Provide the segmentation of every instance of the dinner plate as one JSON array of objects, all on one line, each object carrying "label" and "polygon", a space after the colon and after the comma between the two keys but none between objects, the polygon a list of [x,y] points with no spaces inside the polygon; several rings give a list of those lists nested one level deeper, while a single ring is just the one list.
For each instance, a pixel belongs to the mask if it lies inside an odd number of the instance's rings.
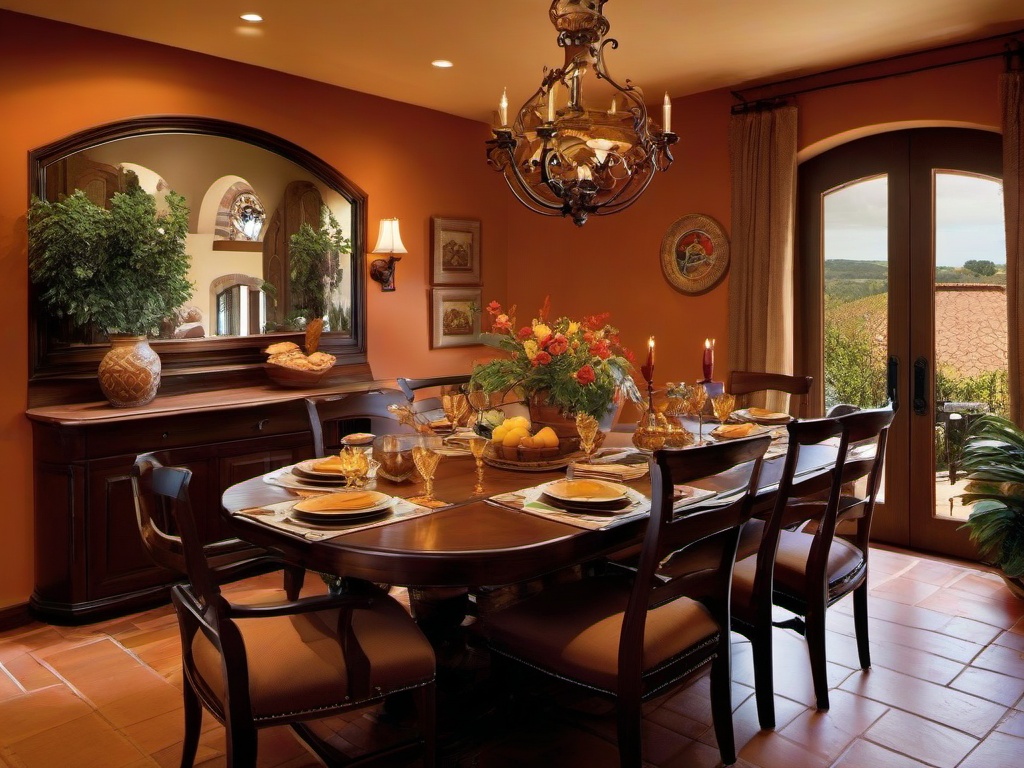
[{"label": "dinner plate", "polygon": [[374,491],[342,491],[299,501],[291,509],[307,518],[337,518],[357,516],[371,513],[390,507],[394,502],[394,497]]},{"label": "dinner plate", "polygon": [[291,473],[293,479],[302,485],[326,487],[343,486],[347,485],[347,480],[343,476],[337,475],[321,475],[311,476],[307,475],[297,468],[293,468]]},{"label": "dinner plate", "polygon": [[364,445],[371,444],[375,437],[375,435],[371,433],[352,433],[345,436],[341,439],[341,443],[352,446]]},{"label": "dinner plate", "polygon": [[590,501],[584,502],[559,499],[542,492],[538,500],[569,512],[576,512],[597,515],[613,515],[630,507],[633,503],[628,497],[624,497],[607,501]]},{"label": "dinner plate", "polygon": [[313,528],[336,528],[342,526],[362,524],[386,517],[391,514],[392,510],[390,505],[381,509],[371,511],[361,512],[359,514],[349,513],[340,516],[304,514],[293,509],[288,516],[292,521]]},{"label": "dinner plate", "polygon": [[294,465],[292,469],[293,474],[309,479],[326,480],[336,480],[345,481],[344,475],[340,472],[327,472],[318,470],[315,468],[318,463],[325,461],[330,457],[323,457],[325,458],[311,459],[301,461]]},{"label": "dinner plate", "polygon": [[572,504],[613,504],[625,499],[629,488],[620,484],[598,479],[566,480],[553,481],[542,486],[543,492],[555,500]]},{"label": "dinner plate", "polygon": [[[711,430],[709,434],[717,440],[721,440],[742,439],[765,434],[771,431],[769,427],[748,422],[747,424],[741,424],[723,425]],[[745,434],[737,433],[736,427],[742,427],[747,426],[752,427],[749,432]]]},{"label": "dinner plate", "polygon": [[741,409],[733,412],[732,418],[743,421],[761,424],[785,424],[793,420],[793,417],[788,414],[777,412],[763,411],[763,409]]}]

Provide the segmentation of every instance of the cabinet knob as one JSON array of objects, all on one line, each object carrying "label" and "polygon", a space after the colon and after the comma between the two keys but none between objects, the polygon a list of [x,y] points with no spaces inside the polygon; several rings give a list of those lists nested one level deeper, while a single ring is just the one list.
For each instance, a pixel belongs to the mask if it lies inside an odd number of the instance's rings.
[{"label": "cabinet knob", "polygon": [[163,432],[162,434],[162,438],[164,439],[168,439],[169,437],[169,433],[167,432]]},{"label": "cabinet knob", "polygon": [[256,431],[262,431],[266,428],[269,423],[270,419],[262,419],[257,422],[256,427]]}]

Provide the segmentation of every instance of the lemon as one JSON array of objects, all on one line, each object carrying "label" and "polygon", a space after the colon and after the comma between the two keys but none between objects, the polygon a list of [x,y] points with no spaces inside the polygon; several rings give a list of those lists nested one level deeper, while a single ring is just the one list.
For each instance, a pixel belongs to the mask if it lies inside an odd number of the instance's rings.
[{"label": "lemon", "polygon": [[559,444],[559,439],[557,435],[551,427],[544,427],[535,434],[534,439],[537,447],[557,447]]},{"label": "lemon", "polygon": [[519,445],[522,439],[529,436],[529,432],[527,429],[520,427],[514,427],[505,434],[502,440],[502,445],[508,447],[514,447]]},{"label": "lemon", "polygon": [[492,440],[496,442],[501,442],[511,428],[505,424],[507,423],[503,423],[492,430]]}]

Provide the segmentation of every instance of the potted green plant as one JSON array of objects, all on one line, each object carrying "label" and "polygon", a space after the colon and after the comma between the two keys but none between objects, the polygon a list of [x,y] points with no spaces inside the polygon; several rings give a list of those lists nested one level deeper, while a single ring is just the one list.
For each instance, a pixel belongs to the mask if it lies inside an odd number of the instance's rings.
[{"label": "potted green plant", "polygon": [[30,277],[38,287],[38,300],[53,314],[77,326],[95,325],[107,334],[113,346],[100,363],[99,380],[102,391],[115,406],[127,407],[144,404],[154,398],[160,381],[160,357],[148,346],[147,335],[158,332],[162,320],[191,297],[193,288],[187,277],[190,261],[184,244],[188,230],[188,209],[182,196],[170,191],[166,197],[167,213],[158,215],[155,197],[140,188],[136,176],[126,173],[125,191],[114,194],[107,209],[93,204],[81,189],[55,203],[34,198],[28,214]]},{"label": "potted green plant", "polygon": [[[305,316],[307,322],[324,319],[330,305],[330,297],[342,279],[343,271],[341,256],[351,253],[351,241],[344,236],[338,222],[327,207],[322,206],[320,226],[315,229],[307,223],[303,223],[298,231],[290,237],[289,258],[289,274],[293,305],[297,313]],[[329,330],[339,330],[332,326]]]},{"label": "potted green plant", "polygon": [[1024,598],[1024,432],[1008,419],[994,414],[986,414],[973,423],[962,450],[961,463],[967,472],[969,482],[962,497],[965,504],[972,504],[973,508],[965,525],[983,558],[999,567],[1008,586],[1018,597]]}]

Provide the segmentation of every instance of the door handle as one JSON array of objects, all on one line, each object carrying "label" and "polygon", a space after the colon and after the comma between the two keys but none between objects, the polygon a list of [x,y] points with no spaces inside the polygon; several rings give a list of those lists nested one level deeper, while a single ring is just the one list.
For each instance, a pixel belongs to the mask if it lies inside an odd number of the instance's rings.
[{"label": "door handle", "polygon": [[927,374],[927,368],[928,362],[926,358],[922,357],[918,357],[914,362],[913,385],[913,402],[914,412],[919,415],[925,415],[928,403],[926,398]]},{"label": "door handle", "polygon": [[889,356],[887,362],[887,377],[886,390],[887,396],[893,411],[898,411],[898,391],[899,359],[895,356]]}]

